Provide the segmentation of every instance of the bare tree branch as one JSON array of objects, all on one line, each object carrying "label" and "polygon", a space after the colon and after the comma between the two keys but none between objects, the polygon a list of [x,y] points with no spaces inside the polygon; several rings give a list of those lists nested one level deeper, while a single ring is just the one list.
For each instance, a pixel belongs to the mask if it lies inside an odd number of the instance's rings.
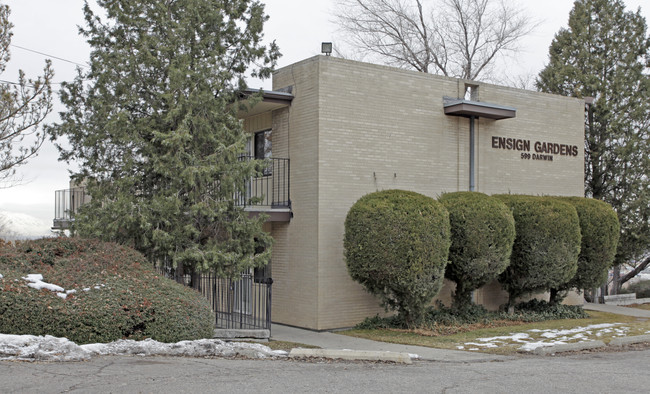
[{"label": "bare tree branch", "polygon": [[361,54],[398,67],[473,80],[487,77],[497,57],[517,52],[519,39],[531,32],[535,25],[523,11],[508,4],[503,0],[440,0],[430,3],[425,7],[422,0],[339,0],[335,18],[340,27],[344,41]]},{"label": "bare tree branch", "polygon": [[[34,80],[26,78],[23,72],[19,71],[18,82],[12,83],[4,81],[0,83],[0,186],[15,185],[11,182],[15,174],[15,169],[37,154],[47,135],[37,127],[52,110],[52,93],[50,83],[53,76],[51,62],[47,59],[43,76]],[[0,5],[0,75],[5,69],[6,64],[10,58],[9,47],[12,35],[11,30],[13,26],[9,21],[10,11],[8,5]]]}]

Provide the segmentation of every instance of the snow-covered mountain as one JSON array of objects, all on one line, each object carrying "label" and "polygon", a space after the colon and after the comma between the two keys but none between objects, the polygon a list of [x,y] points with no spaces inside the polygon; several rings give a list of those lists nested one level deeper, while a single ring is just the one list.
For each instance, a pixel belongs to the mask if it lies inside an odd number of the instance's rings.
[{"label": "snow-covered mountain", "polygon": [[28,214],[6,211],[0,211],[0,237],[7,240],[24,239],[33,239],[53,235],[50,229],[51,225],[42,220]]}]

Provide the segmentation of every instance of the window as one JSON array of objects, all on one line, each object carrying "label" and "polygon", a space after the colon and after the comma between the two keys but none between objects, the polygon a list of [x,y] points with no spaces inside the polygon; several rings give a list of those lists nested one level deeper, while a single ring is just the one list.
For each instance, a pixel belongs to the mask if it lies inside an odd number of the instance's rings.
[{"label": "window", "polygon": [[272,140],[271,136],[272,136],[271,130],[266,130],[255,133],[254,148],[254,153],[255,159],[267,159],[271,158]]},{"label": "window", "polygon": [[[258,160],[266,160],[271,159],[272,155],[272,130],[268,130],[262,131],[255,133],[254,138],[254,158]],[[272,174],[272,163],[269,163],[268,167],[264,168],[263,173],[264,176],[268,176]]]},{"label": "window", "polygon": [[466,100],[475,101],[479,101],[479,86],[477,85],[469,84],[465,84],[465,90],[464,99]]}]

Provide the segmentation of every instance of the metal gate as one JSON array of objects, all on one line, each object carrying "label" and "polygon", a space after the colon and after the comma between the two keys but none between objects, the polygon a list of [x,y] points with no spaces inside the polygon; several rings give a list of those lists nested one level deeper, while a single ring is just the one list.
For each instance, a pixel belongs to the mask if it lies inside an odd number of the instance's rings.
[{"label": "metal gate", "polygon": [[215,328],[258,329],[271,329],[271,291],[273,280],[265,275],[266,270],[254,270],[242,273],[240,279],[224,279],[211,274],[195,274],[178,275],[173,268],[162,267],[159,271],[167,277],[198,291],[208,299],[216,316]]}]

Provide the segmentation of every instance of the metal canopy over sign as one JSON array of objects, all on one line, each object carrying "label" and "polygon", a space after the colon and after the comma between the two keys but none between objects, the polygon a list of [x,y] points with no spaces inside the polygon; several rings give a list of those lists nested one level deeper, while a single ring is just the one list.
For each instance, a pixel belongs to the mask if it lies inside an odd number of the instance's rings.
[{"label": "metal canopy over sign", "polygon": [[468,117],[476,117],[492,119],[496,120],[512,118],[516,117],[516,108],[493,104],[482,102],[461,99],[443,98],[445,115]]}]

